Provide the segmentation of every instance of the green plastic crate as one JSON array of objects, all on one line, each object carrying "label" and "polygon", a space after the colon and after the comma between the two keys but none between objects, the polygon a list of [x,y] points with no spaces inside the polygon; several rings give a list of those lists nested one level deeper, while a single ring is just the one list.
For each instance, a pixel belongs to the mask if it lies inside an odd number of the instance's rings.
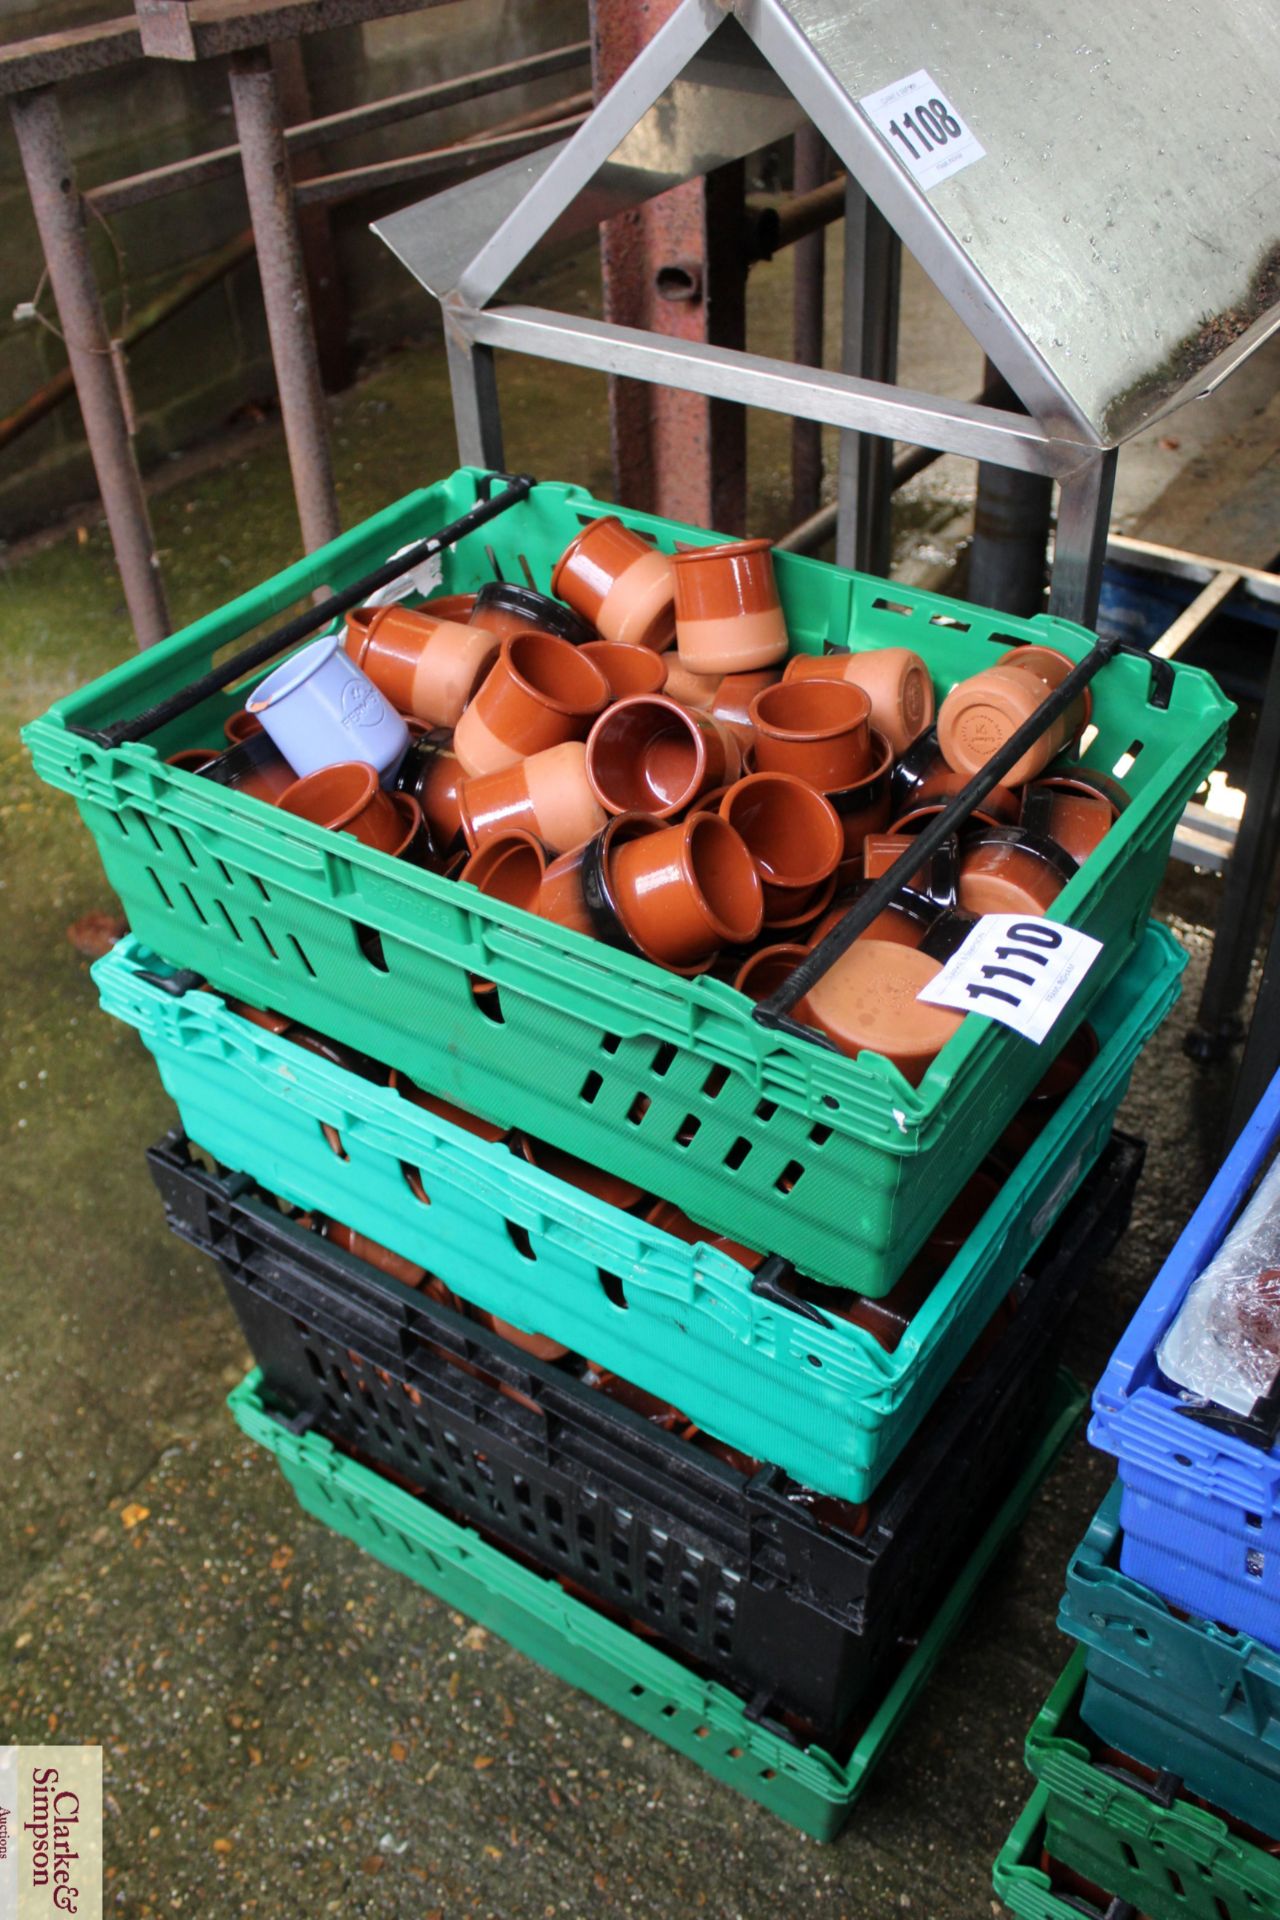
[{"label": "green plastic crate", "polygon": [[1078,1649],[1030,1729],[1025,1747],[1027,1768],[1046,1789],[1046,1844],[1053,1857],[1162,1920],[1251,1920],[1280,1915],[1280,1859],[1234,1829],[1225,1818],[1180,1796],[1167,1805],[1143,1791],[1142,1784],[1098,1763],[1101,1744],[1080,1721],[1079,1707],[1085,1679],[1084,1652]]},{"label": "green plastic crate", "polygon": [[[216,739],[224,716],[248,691],[215,697],[149,742],[106,751],[70,729],[103,727],[178,691],[220,653],[323,583],[337,587],[474,504],[481,475],[466,469],[389,509],[301,563],[62,701],[24,731],[40,776],[74,795],[136,934],[155,950],[252,1004],[276,1008],[430,1085],[445,1098],[628,1176],[730,1237],[780,1253],[819,1278],[874,1294],[886,1292],[1043,1072],[1048,1052],[982,1016],[970,1015],[915,1089],[881,1056],[854,1059],[759,1025],[750,1002],[721,980],[685,980],[586,938],[164,764],[180,746]],[[1121,655],[1095,679],[1090,764],[1123,772],[1132,804],[1055,903],[1053,913],[1105,941],[1104,951],[1071,1003],[1072,1021],[1083,1017],[1139,941],[1182,806],[1218,760],[1230,706],[1206,674]],[[927,660],[940,694],[1017,641],[1048,643],[1080,658],[1093,640],[1085,630],[1044,616],[1020,621],[781,552],[778,582],[795,650],[910,643]],[[522,578],[521,557],[543,587],[563,545],[604,508],[583,490],[549,483],[443,556],[442,592],[469,590],[492,577],[490,550],[506,577]],[[621,516],[669,550],[677,539],[706,543],[716,536],[627,510]]]},{"label": "green plastic crate", "polygon": [[[753,1290],[750,1271],[720,1251],[688,1244],[592,1198],[409,1102],[235,1016],[207,991],[170,995],[135,941],[127,939],[93,968],[104,1008],[139,1029],[190,1136],[222,1163],[303,1208],[327,1212],[423,1266],[502,1319],[551,1336],[673,1403],[720,1439],[783,1467],[808,1487],[857,1501],[867,1498],[910,1437],[1104,1147],[1138,1051],[1175,998],[1185,957],[1166,930],[1152,925],[1138,952],[1095,1007],[1100,1055],[1008,1180],[891,1355],[864,1330],[831,1317],[822,1325]],[[407,1165],[431,1200],[425,1208],[405,1174]],[[336,1132],[345,1157],[337,1156],[324,1129]]]},{"label": "green plastic crate", "polygon": [[1038,1786],[1022,1812],[993,1865],[993,1886],[1002,1903],[1021,1920],[1116,1920],[1158,1920],[1158,1916],[1135,1913],[1130,1905],[1106,1898],[1100,1906],[1065,1888],[1041,1862],[1046,1849],[1046,1790]]},{"label": "green plastic crate", "polygon": [[338,1452],[318,1434],[295,1435],[266,1409],[256,1369],[230,1395],[228,1405],[246,1435],[273,1454],[304,1510],[510,1642],[513,1646],[701,1764],[707,1771],[819,1840],[832,1840],[843,1827],[872,1770],[929,1677],[993,1561],[1027,1511],[1037,1488],[1078,1424],[1085,1395],[1069,1374],[1060,1373],[1039,1446],[911,1655],[861,1732],[848,1760],[839,1762],[818,1748],[799,1749],[749,1718],[740,1700],[723,1686],[699,1679],[669,1655],[565,1593],[558,1584],[530,1571],[392,1482]]}]

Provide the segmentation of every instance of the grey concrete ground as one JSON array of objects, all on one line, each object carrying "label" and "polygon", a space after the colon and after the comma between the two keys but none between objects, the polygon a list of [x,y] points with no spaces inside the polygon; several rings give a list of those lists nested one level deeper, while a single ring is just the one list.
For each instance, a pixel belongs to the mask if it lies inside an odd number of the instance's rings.
[{"label": "grey concrete ground", "polygon": [[[1109,1479],[1107,1463],[1075,1445],[836,1847],[818,1848],[301,1517],[272,1467],[241,1441],[221,1402],[248,1362],[212,1270],[166,1235],[141,1154],[173,1115],[136,1037],[98,1014],[86,964],[65,938],[69,923],[110,905],[89,841],[69,805],[36,785],[15,741],[15,725],[123,654],[129,642],[103,529],[93,524],[16,559],[0,577],[0,861],[4,1245],[0,1345],[0,1740],[101,1741],[106,1754],[108,1911],[137,1916],[501,1916],[506,1920],[624,1914],[919,1916],[966,1920],[991,1913],[990,1863],[1026,1794],[1021,1736],[1068,1653],[1052,1624],[1066,1558]],[[1161,902],[1193,954],[1183,1007],[1141,1064],[1122,1118],[1152,1149],[1132,1231],[1078,1320],[1073,1357],[1092,1379],[1220,1154],[1224,1074],[1193,1069],[1178,1048],[1203,968],[1217,885],[1179,873]],[[177,613],[187,619],[291,558],[295,540],[281,446],[268,430],[226,465],[161,495],[155,513]],[[348,523],[452,463],[444,374],[435,353],[406,351],[335,406],[337,456]],[[607,489],[607,446],[594,382],[535,375],[506,383],[512,461]],[[784,422],[756,431],[755,527],[777,529]],[[763,326],[782,310],[786,280],[760,278],[752,291]]]}]

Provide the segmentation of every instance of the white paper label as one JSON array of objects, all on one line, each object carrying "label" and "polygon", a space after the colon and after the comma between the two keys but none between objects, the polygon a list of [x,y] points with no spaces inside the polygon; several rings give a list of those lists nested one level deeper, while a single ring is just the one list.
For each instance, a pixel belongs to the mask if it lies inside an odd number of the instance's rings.
[{"label": "white paper label", "polygon": [[[417,567],[370,594],[364,604],[373,607],[397,603],[415,592],[425,599],[442,579],[442,558],[438,553],[430,556]],[[395,559],[401,553],[408,552],[413,542],[388,558]]]},{"label": "white paper label", "polygon": [[986,155],[985,150],[928,72],[922,69],[862,99],[859,104],[908,173],[927,190]]},{"label": "white paper label", "polygon": [[983,1012],[1037,1043],[1044,1042],[1102,949],[1101,941],[1047,919],[1011,914],[985,914],[930,985],[919,993],[920,1000],[961,1010]]}]

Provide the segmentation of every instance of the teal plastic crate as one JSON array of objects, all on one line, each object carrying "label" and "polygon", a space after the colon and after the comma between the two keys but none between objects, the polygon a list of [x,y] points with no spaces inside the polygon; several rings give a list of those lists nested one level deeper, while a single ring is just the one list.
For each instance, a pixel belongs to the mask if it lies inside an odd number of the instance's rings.
[{"label": "teal plastic crate", "polygon": [[993,1885],[1003,1905],[1020,1920],[1161,1920],[1160,1916],[1137,1913],[1131,1905],[1105,1893],[1096,1899],[1069,1885],[1066,1878],[1046,1862],[1046,1825],[1047,1789],[1037,1788],[1024,1808],[994,1864]]},{"label": "teal plastic crate", "polygon": [[1079,1718],[1085,1679],[1085,1653],[1077,1651],[1030,1729],[1025,1748],[1027,1768],[1048,1793],[1045,1811],[1047,1852],[1094,1883],[1106,1887],[1159,1920],[1251,1920],[1280,1915],[1280,1858],[1219,1814],[1160,1788],[1158,1774],[1145,1780],[1109,1763],[1101,1743]]},{"label": "teal plastic crate", "polygon": [[93,968],[105,1009],[136,1027],[155,1058],[188,1135],[219,1161],[302,1208],[326,1212],[433,1272],[471,1301],[524,1329],[545,1333],[680,1407],[697,1424],[752,1455],[776,1463],[806,1486],[857,1501],[867,1498],[918,1425],[1102,1150],[1138,1051],[1175,999],[1185,955],[1164,929],[1152,926],[1138,952],[1094,1009],[1100,1054],[1010,1178],[890,1355],[864,1330],[828,1316],[819,1322],[753,1290],[751,1272],[719,1250],[688,1244],[601,1202],[383,1089],[237,1017],[208,991],[166,992],[163,974],[136,941],[126,940]]},{"label": "teal plastic crate", "polygon": [[1179,1613],[1154,1592],[1121,1572],[1120,1486],[1114,1486],[1071,1560],[1057,1624],[1085,1647],[1086,1679],[1080,1715],[1097,1737],[1144,1765],[1178,1774],[1187,1790],[1280,1843],[1280,1653],[1241,1633]]},{"label": "teal plastic crate", "polygon": [[246,1435],[272,1453],[305,1511],[510,1642],[513,1646],[699,1763],[705,1770],[819,1840],[832,1840],[844,1825],[877,1762],[912,1706],[962,1619],[983,1577],[1025,1514],[1038,1486],[1077,1426],[1085,1395],[1069,1374],[1060,1374],[1041,1438],[1020,1479],[908,1659],[861,1730],[847,1760],[838,1761],[818,1748],[801,1749],[749,1718],[741,1701],[723,1686],[701,1680],[669,1655],[565,1593],[558,1584],[528,1570],[407,1491],[340,1453],[318,1434],[294,1434],[263,1405],[256,1370],[229,1397],[230,1408]]},{"label": "teal plastic crate", "polygon": [[[249,1003],[280,1010],[433,1087],[445,1098],[628,1176],[730,1237],[777,1252],[821,1279],[873,1293],[886,1292],[1042,1074],[1049,1054],[998,1023],[970,1015],[915,1089],[881,1056],[848,1057],[761,1026],[749,1001],[721,980],[685,980],[586,938],[164,764],[177,747],[216,740],[225,715],[247,692],[216,696],[148,742],[106,749],[77,733],[131,716],[185,686],[219,654],[323,584],[340,588],[406,543],[439,528],[475,503],[481,474],[466,469],[404,500],[311,557],[59,703],[24,731],[40,776],[74,795],[136,934],[155,950]],[[1089,764],[1122,772],[1130,805],[1051,910],[1104,941],[1104,951],[1071,1002],[1070,1022],[1084,1018],[1139,941],[1182,806],[1219,760],[1230,705],[1204,673],[1121,655],[1095,678]],[[909,644],[926,659],[940,694],[1017,642],[1049,644],[1080,658],[1093,642],[1086,630],[1043,616],[1021,621],[781,552],[777,579],[795,650]],[[441,592],[470,590],[492,577],[491,550],[504,576],[547,584],[553,560],[582,524],[609,509],[578,488],[547,484],[444,555]],[[667,548],[716,536],[624,509],[622,517]]]}]

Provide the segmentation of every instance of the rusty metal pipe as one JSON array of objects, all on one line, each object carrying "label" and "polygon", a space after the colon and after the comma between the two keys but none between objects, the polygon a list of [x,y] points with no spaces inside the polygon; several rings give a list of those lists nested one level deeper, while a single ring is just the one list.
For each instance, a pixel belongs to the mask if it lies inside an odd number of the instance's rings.
[{"label": "rusty metal pipe", "polygon": [[842,173],[810,191],[796,193],[778,200],[749,199],[748,204],[747,252],[749,264],[770,259],[778,252],[844,217],[845,174]]},{"label": "rusty metal pipe", "polygon": [[170,625],[145,495],[126,416],[124,373],[115,357],[90,256],[82,199],[76,185],[57,98],[51,87],[12,97],[10,109],[31,201],[129,613],[139,647],[149,647],[169,632]]},{"label": "rusty metal pipe", "polygon": [[268,51],[261,47],[234,54],[230,61],[230,87],[294,490],[305,549],[311,551],[335,538],[340,529],[319,367],[277,86]]}]

